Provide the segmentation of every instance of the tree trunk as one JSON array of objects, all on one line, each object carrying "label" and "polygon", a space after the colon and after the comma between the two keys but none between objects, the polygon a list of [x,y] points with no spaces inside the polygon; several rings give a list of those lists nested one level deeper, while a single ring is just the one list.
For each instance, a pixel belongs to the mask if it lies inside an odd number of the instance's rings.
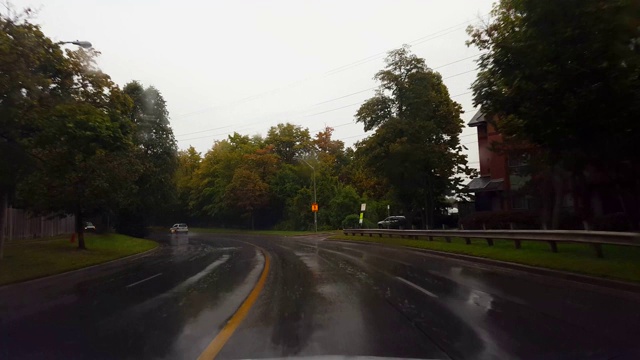
[{"label": "tree trunk", "polygon": [[592,192],[588,184],[584,171],[575,170],[572,177],[573,182],[572,191],[573,191],[574,207],[575,210],[583,224],[585,230],[591,228],[591,223],[593,219],[594,212],[592,206]]},{"label": "tree trunk", "polygon": [[8,197],[4,191],[0,191],[0,260],[2,260],[3,259],[4,247],[5,236],[4,231],[4,215],[5,211],[8,206]]},{"label": "tree trunk", "polygon": [[255,212],[251,211],[251,229],[254,230],[255,230],[254,225],[254,213]]},{"label": "tree trunk", "polygon": [[552,189],[550,175],[546,170],[541,178],[540,187],[541,190],[540,195],[540,211],[541,229],[546,230],[550,227],[551,212],[552,204]]},{"label": "tree trunk", "polygon": [[433,229],[435,224],[434,223],[433,215],[434,205],[433,196],[431,186],[431,179],[429,173],[425,179],[425,215],[426,225],[427,229]]},{"label": "tree trunk", "polygon": [[554,198],[554,202],[552,211],[551,228],[554,229],[558,229],[562,207],[562,203],[564,194],[564,190],[562,173],[560,168],[557,164],[552,166],[552,179]]},{"label": "tree trunk", "polygon": [[83,216],[82,212],[78,207],[75,213],[75,228],[78,240],[78,249],[82,250],[86,249],[84,238],[84,227]]}]

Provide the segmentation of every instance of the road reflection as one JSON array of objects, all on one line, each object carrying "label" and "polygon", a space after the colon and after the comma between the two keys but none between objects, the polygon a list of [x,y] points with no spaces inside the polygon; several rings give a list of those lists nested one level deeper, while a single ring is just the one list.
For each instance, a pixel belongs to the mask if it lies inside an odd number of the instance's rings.
[{"label": "road reflection", "polygon": [[172,246],[181,246],[188,245],[189,243],[189,235],[187,234],[171,234],[169,240],[169,245]]}]

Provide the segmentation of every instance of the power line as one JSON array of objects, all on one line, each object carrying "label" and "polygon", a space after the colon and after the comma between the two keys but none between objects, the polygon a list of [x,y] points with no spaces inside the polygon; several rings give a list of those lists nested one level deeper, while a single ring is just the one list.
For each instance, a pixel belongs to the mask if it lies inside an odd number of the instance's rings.
[{"label": "power line", "polygon": [[[366,89],[321,102],[312,106],[317,106],[323,104],[346,98],[355,95],[368,91],[376,89],[378,87],[372,87]],[[433,70],[441,68],[473,58],[481,55],[480,53],[475,55],[456,60],[433,68]],[[183,136],[196,134],[211,131],[227,128],[233,126],[233,125],[226,126],[199,131],[177,135],[175,136]],[[360,103],[356,103],[348,105],[342,107],[321,112],[305,116],[305,118],[314,116],[334,111],[353,106],[354,106]],[[476,69],[466,71],[443,78],[443,80],[451,78],[471,72],[476,71]],[[191,113],[192,115],[203,112],[205,110]],[[467,93],[452,96],[450,97],[460,96],[464,95],[469,93]],[[252,125],[259,124],[257,123],[251,124]]]},{"label": "power line", "polygon": [[467,92],[466,92],[455,95],[449,96],[452,98],[461,96],[469,94],[473,92],[474,91],[469,91]]},{"label": "power line", "polygon": [[[184,139],[177,141],[186,141],[219,136],[233,133],[236,129],[245,128],[255,125],[259,125],[265,122],[262,120],[257,122],[241,125],[241,127],[237,128],[233,131],[229,131],[229,132],[211,135],[207,135],[199,137]],[[301,118],[306,118],[334,111],[361,104],[359,103],[352,104],[340,107],[309,115],[303,117]],[[188,134],[176,135],[176,137],[181,136],[196,134],[211,131],[218,129],[230,127],[234,125],[231,125],[223,127],[193,132]],[[288,120],[288,122],[292,120]]]},{"label": "power line", "polygon": [[[319,112],[303,116],[302,118],[308,118],[327,113],[363,104],[361,102],[351,104]],[[378,87],[373,87],[324,101],[309,108],[310,109],[318,105],[327,103],[346,98],[357,94],[376,89]],[[235,125],[229,125],[225,126],[219,127],[176,135],[176,137],[191,135],[227,128]],[[470,56],[447,63],[434,68],[432,69],[436,69],[440,68],[479,56],[481,54],[475,54],[477,55]],[[178,141],[186,141],[200,139],[208,137],[214,137],[233,133],[234,131],[224,133],[204,136],[180,140]],[[475,71],[476,69],[466,71],[443,78],[443,80]],[[263,120],[249,124],[241,125],[244,128],[263,123]],[[458,97],[472,93],[472,91],[466,92],[450,96],[452,98]]]},{"label": "power line", "polygon": [[[319,76],[311,76],[300,80],[296,81],[280,87],[257,94],[246,97],[221,105],[205,108],[187,113],[177,115],[173,118],[184,118],[199,114],[213,109],[225,106],[232,105],[248,101],[283,90],[284,89],[301,84]],[[449,34],[459,30],[461,26],[470,24],[474,20],[469,20],[459,24],[430,34],[410,42],[407,44],[414,45],[418,45]],[[376,59],[388,53],[388,51],[384,51],[359,60],[330,70],[321,75],[321,77],[331,76],[346,70],[350,68],[355,67]]]},{"label": "power line", "polygon": [[[316,106],[327,103],[345,98],[365,92],[377,89],[378,87],[376,86],[345,95],[327,100],[313,105]],[[466,60],[483,55],[481,54],[477,54],[472,56],[463,58],[452,62],[441,65],[431,69],[434,70],[440,68]],[[474,68],[474,69],[466,71],[445,77],[442,79],[444,80],[459,76],[465,74],[477,71],[478,70]]]},{"label": "power line", "polygon": [[438,69],[457,63],[462,62],[462,61],[477,57],[485,53],[480,53],[478,54],[477,54],[453,61],[433,68],[431,69],[434,70]]},{"label": "power line", "polygon": [[[237,128],[233,131],[228,132],[224,133],[211,135],[207,135],[199,137],[184,139],[177,141],[187,141],[200,139],[204,138],[213,137],[230,134],[241,128],[245,128],[251,126],[261,124],[264,122],[260,121],[254,123],[243,125],[239,128]],[[307,118],[315,116],[322,114],[339,110],[361,104],[360,102],[328,110],[313,114],[302,117]],[[472,91],[466,92],[450,96],[452,98],[461,96],[472,93]],[[196,134],[204,132],[211,131],[212,130],[203,130],[205,131],[200,131],[189,133],[189,135]]]},{"label": "power line", "polygon": [[330,102],[337,100],[338,100],[358,94],[378,88],[379,87],[373,87],[366,89],[349,94],[335,98],[318,103],[313,106],[316,106]]},{"label": "power line", "polygon": [[448,79],[462,75],[469,73],[476,72],[477,70],[478,69],[473,69],[471,70],[465,71],[463,72],[448,76],[444,78],[443,79],[443,80]]},{"label": "power line", "polygon": [[324,111],[309,115],[303,117],[306,118],[311,117],[338,110],[350,107],[357,105],[361,105],[362,103],[363,102],[359,102],[355,103],[340,107],[329,110]]},{"label": "power line", "polygon": [[226,126],[220,127],[208,129],[206,130],[202,130],[194,132],[188,133],[179,134],[175,135],[176,137],[190,135],[205,132],[211,131],[218,130],[230,127],[234,125],[230,125]]},{"label": "power line", "polygon": [[[469,20],[459,24],[436,32],[422,37],[418,39],[412,41],[406,44],[413,45],[418,45],[436,39],[454,32],[459,31],[462,26],[467,25],[473,22],[473,20]],[[366,63],[377,59],[387,54],[389,52],[387,51],[376,54],[354,62],[337,68],[326,73],[326,75],[333,75],[343,71]],[[485,16],[489,14],[485,14]]]},{"label": "power line", "polygon": [[355,124],[355,122],[351,121],[337,125],[327,125],[323,128],[312,130],[309,132],[311,133],[320,132],[318,131],[323,131],[328,127],[334,129],[348,125]]}]

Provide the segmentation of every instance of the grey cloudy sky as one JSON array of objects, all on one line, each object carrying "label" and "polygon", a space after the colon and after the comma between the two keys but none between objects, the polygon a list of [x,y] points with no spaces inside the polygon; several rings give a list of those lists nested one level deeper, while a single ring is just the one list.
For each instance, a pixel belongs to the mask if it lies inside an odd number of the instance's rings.
[{"label": "grey cloudy sky", "polygon": [[[373,94],[373,75],[384,66],[385,52],[410,43],[415,54],[426,59],[427,64],[441,73],[451,95],[464,108],[463,120],[468,121],[474,113],[469,86],[475,78],[475,59],[479,51],[465,46],[467,25],[476,23],[490,11],[493,0],[446,0],[278,1],[250,1],[52,0],[19,0],[12,3],[17,8],[29,6],[39,10],[35,20],[47,35],[55,40],[89,40],[101,53],[98,65],[121,86],[132,79],[157,87],[166,98],[174,132],[182,150],[192,144],[198,151],[206,152],[216,140],[222,139],[234,131],[244,134],[265,134],[269,127],[281,122],[290,122],[309,128],[313,134],[327,125],[335,128],[334,136],[350,145],[366,136],[361,125],[353,122],[358,105]],[[461,141],[469,148],[470,165],[477,167],[477,146],[474,129],[463,130]]]}]

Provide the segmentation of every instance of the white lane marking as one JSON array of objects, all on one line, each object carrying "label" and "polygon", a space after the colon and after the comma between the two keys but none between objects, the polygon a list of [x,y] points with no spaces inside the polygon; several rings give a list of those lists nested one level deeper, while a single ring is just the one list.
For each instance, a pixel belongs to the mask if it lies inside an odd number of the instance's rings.
[{"label": "white lane marking", "polygon": [[213,270],[227,261],[231,257],[225,254],[209,265],[204,269],[196,274],[187,279],[180,284],[173,288],[170,292],[179,291],[196,282],[203,277]]},{"label": "white lane marking", "polygon": [[126,288],[132,287],[139,284],[152,279],[161,275],[163,274],[161,273],[159,273],[154,275],[139,281],[128,285],[127,284]]},{"label": "white lane marking", "polygon": [[342,248],[354,251],[355,251],[366,254],[368,256],[374,257],[387,260],[387,261],[391,261],[397,263],[408,266],[412,266],[412,264],[402,261],[394,259],[393,259],[379,255],[364,252],[362,249],[358,249],[349,247],[344,247]]},{"label": "white lane marking", "polygon": [[212,248],[212,251],[228,251],[241,249],[238,247],[221,247],[219,248]]},{"label": "white lane marking", "polygon": [[429,296],[434,298],[438,298],[438,296],[419,286],[405,279],[400,277],[396,277],[396,279],[406,284],[423,293]]}]

